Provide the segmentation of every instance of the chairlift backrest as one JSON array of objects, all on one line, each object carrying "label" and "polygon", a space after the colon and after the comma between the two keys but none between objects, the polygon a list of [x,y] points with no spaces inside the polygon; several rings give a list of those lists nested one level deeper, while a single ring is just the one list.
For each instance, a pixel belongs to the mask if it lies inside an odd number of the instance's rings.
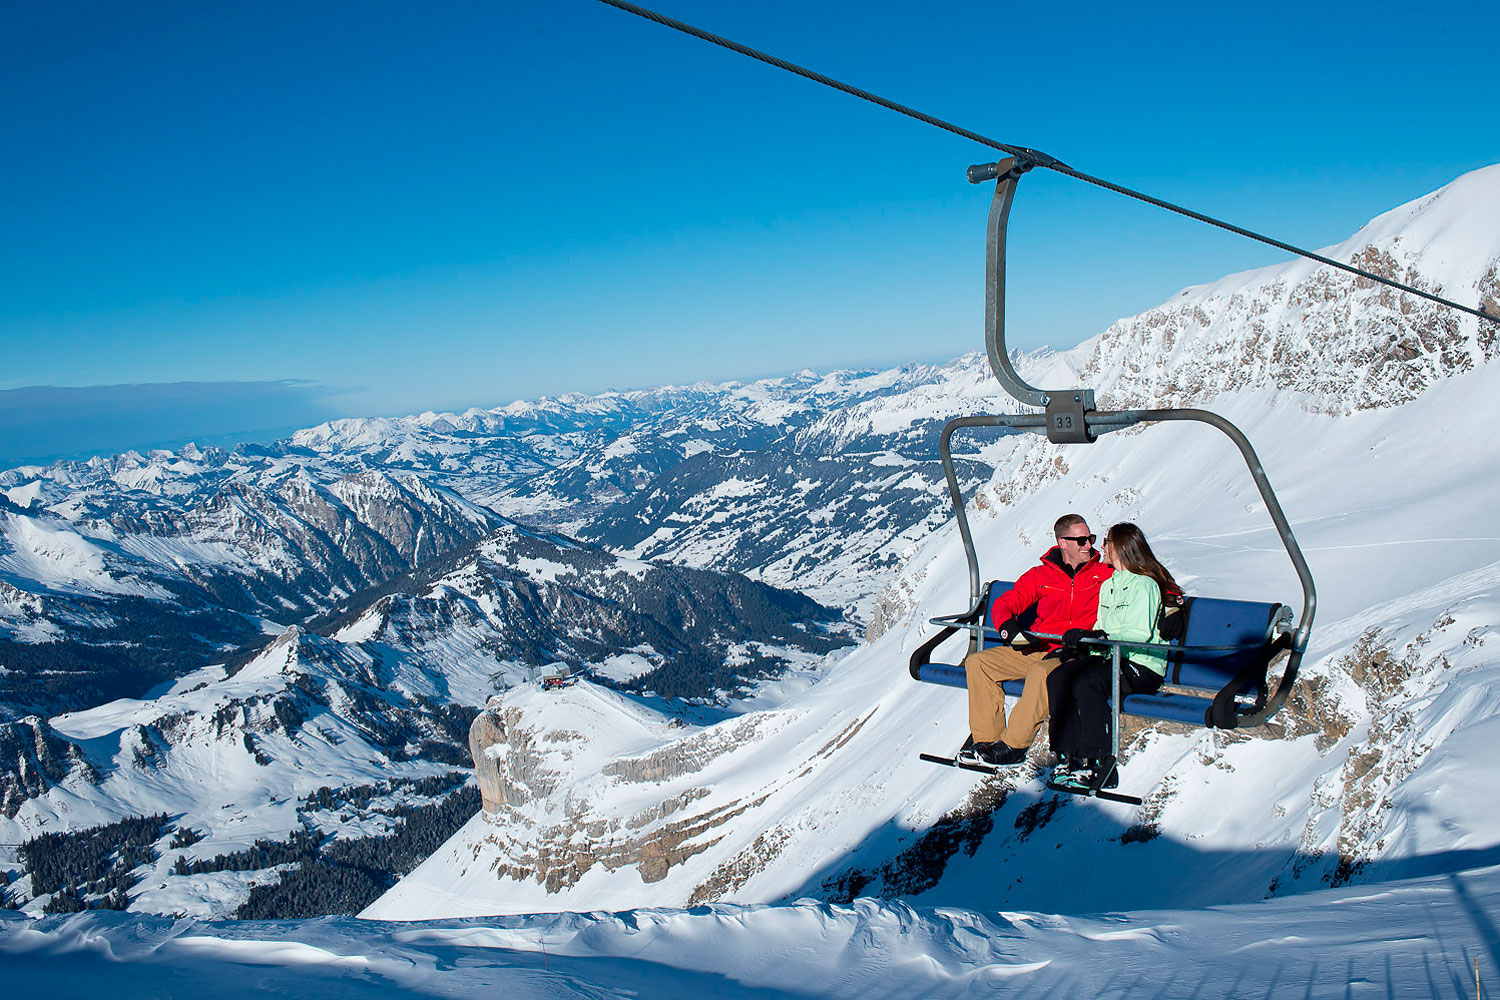
[{"label": "chairlift backrest", "polygon": [[[992,581],[986,589],[984,621],[990,630],[998,629],[1000,623],[993,620],[993,613],[994,602],[1014,587],[1014,581]],[[1024,630],[1032,627],[1036,617],[1036,611],[1034,607],[1017,616],[1018,625]],[[999,644],[999,638],[991,632],[986,632],[980,638],[979,648],[990,648]]]},{"label": "chairlift backrest", "polygon": [[[1168,654],[1166,683],[1188,687],[1219,689],[1263,654],[1257,647],[1271,641],[1278,621],[1289,621],[1290,610],[1282,604],[1211,598],[1189,598],[1184,613],[1188,616],[1182,647],[1238,646],[1242,649],[1189,649]],[[1253,681],[1246,683],[1236,694],[1246,693],[1255,686]]]}]

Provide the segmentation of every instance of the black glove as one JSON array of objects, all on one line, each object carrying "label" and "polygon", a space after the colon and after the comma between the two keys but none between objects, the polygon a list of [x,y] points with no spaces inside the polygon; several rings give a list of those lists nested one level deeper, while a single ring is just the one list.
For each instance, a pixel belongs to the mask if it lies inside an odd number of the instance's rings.
[{"label": "black glove", "polygon": [[1016,617],[1012,617],[997,626],[996,631],[1002,643],[1008,645],[1013,638],[1020,634],[1021,630],[1019,621]]},{"label": "black glove", "polygon": [[1186,616],[1178,609],[1169,609],[1164,607],[1163,611],[1158,620],[1158,633],[1163,642],[1169,642],[1183,639],[1186,629]]},{"label": "black glove", "polygon": [[1157,629],[1160,638],[1165,642],[1184,639],[1186,625],[1185,598],[1180,594],[1167,593],[1163,595],[1162,605],[1158,616]]},{"label": "black glove", "polygon": [[1083,638],[1104,638],[1108,635],[1103,630],[1091,629],[1072,628],[1067,630],[1063,633],[1062,642],[1065,648],[1075,649],[1079,647]]}]

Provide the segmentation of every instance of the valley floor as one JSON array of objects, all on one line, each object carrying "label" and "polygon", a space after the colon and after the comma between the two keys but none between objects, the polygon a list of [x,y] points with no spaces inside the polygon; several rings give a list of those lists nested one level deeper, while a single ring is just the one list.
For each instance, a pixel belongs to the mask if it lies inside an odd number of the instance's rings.
[{"label": "valley floor", "polygon": [[1300,996],[1317,997],[1474,996],[1477,963],[1481,996],[1500,989],[1500,871],[1500,866],[1224,907],[1073,916],[919,908],[869,898],[844,906],[817,903],[501,917],[399,923],[340,918],[269,922],[197,921],[101,912],[36,920],[0,910],[0,953],[12,995],[31,996],[66,986],[125,1000],[140,997],[318,995],[326,999],[398,996],[468,997],[485,988],[515,1000],[644,996],[667,998],[1048,996]]}]

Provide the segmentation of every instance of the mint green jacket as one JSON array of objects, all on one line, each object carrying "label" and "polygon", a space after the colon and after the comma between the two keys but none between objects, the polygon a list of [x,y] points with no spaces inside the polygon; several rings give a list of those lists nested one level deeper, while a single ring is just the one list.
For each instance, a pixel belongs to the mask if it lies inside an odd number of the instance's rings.
[{"label": "mint green jacket", "polygon": [[[1100,590],[1098,615],[1095,628],[1105,631],[1110,639],[1156,643],[1161,642],[1157,627],[1161,601],[1160,587],[1152,578],[1117,569],[1104,583]],[[1146,652],[1124,648],[1121,655],[1160,675],[1165,675],[1165,661],[1163,657]]]}]

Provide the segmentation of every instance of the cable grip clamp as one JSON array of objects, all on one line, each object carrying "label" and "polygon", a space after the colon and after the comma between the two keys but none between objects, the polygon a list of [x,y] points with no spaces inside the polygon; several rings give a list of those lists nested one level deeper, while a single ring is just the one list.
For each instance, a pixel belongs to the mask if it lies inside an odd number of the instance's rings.
[{"label": "cable grip clamp", "polygon": [[1086,414],[1095,409],[1094,393],[1091,388],[1053,393],[1049,396],[1046,406],[1046,430],[1049,441],[1056,443],[1090,443],[1095,439],[1087,427]]}]

